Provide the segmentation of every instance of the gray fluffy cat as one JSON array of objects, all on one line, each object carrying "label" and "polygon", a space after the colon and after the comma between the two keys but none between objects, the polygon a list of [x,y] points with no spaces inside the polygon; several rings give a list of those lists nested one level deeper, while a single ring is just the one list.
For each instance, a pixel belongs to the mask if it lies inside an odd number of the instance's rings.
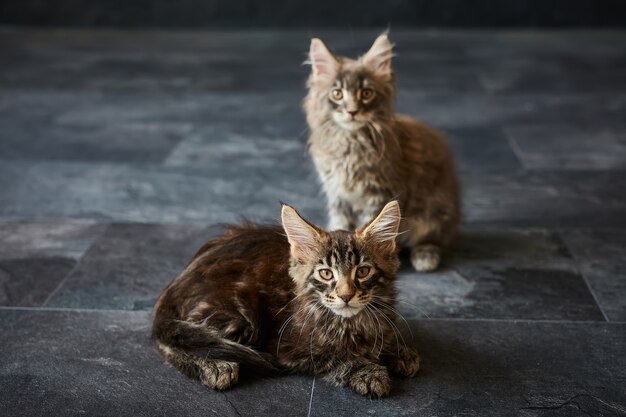
[{"label": "gray fluffy cat", "polygon": [[432,128],[409,117],[394,113],[394,84],[391,64],[392,45],[385,32],[377,38],[368,52],[357,60],[333,55],[320,39],[311,39],[310,60],[312,71],[307,84],[309,91],[303,103],[310,129],[309,149],[327,197],[330,222],[329,229],[353,230],[375,216],[388,201],[398,198],[404,215],[400,243],[411,249],[411,261],[416,270],[424,271],[436,269],[440,262],[442,249],[451,243],[455,235],[460,215],[459,193],[453,157],[442,134]]}]

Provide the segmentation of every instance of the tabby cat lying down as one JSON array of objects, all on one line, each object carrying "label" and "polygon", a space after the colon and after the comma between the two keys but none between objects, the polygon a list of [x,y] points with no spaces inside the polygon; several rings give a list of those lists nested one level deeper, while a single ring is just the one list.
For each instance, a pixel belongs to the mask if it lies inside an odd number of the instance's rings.
[{"label": "tabby cat lying down", "polygon": [[287,205],[282,206],[282,227],[247,224],[230,227],[226,233],[206,243],[180,275],[165,289],[156,303],[153,334],[159,350],[174,367],[212,388],[227,389],[237,382],[241,365],[259,371],[289,372],[319,375],[336,385],[346,385],[363,395],[378,397],[388,394],[391,386],[389,372],[412,378],[419,370],[419,357],[416,350],[403,344],[396,325],[394,278],[399,264],[395,240],[400,222],[400,210],[397,202],[393,201],[386,205],[375,219],[354,232],[339,230],[327,232],[301,218],[295,209]]}]

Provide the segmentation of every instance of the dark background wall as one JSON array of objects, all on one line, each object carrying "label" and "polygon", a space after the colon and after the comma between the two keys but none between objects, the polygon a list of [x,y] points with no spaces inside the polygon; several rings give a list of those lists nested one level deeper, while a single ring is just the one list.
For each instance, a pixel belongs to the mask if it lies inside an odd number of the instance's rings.
[{"label": "dark background wall", "polygon": [[369,26],[454,27],[626,27],[626,0],[378,0],[308,0],[304,1],[288,0],[44,0],[0,0],[0,24],[9,25],[54,26],[161,27],[177,28],[272,27],[365,27]]}]

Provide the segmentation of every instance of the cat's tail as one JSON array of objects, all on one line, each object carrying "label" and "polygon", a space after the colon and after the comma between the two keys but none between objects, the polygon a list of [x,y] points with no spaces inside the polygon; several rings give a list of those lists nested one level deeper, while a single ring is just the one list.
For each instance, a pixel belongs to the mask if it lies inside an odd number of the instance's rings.
[{"label": "cat's tail", "polygon": [[235,362],[245,365],[258,373],[274,375],[285,373],[284,368],[269,354],[257,351],[249,347],[218,336],[214,334],[204,326],[181,320],[166,318],[162,318],[154,323],[152,335],[163,352],[163,344],[167,348],[179,349],[198,358]]}]

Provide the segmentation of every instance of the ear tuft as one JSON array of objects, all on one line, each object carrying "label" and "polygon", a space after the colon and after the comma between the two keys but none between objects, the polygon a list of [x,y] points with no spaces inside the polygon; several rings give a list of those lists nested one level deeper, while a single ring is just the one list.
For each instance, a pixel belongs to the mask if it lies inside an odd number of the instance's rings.
[{"label": "ear tuft", "polygon": [[364,64],[368,66],[379,76],[386,79],[390,79],[392,74],[391,61],[393,54],[393,46],[389,39],[387,31],[380,35],[379,35],[367,53],[362,58]]},{"label": "ear tuft", "polygon": [[309,55],[309,59],[312,66],[314,80],[318,80],[321,78],[327,78],[334,77],[337,72],[339,64],[337,60],[321,40],[317,38],[313,38],[311,41]]},{"label": "ear tuft", "polygon": [[395,250],[396,246],[396,239],[400,225],[401,219],[401,213],[398,201],[394,201],[388,202],[375,219],[374,219],[359,232],[360,235],[370,240],[376,245],[391,251]]},{"label": "ear tuft", "polygon": [[281,216],[282,224],[290,244],[292,256],[298,259],[304,260],[316,255],[318,251],[321,237],[323,232],[302,218],[294,208],[284,203],[281,210]]}]

